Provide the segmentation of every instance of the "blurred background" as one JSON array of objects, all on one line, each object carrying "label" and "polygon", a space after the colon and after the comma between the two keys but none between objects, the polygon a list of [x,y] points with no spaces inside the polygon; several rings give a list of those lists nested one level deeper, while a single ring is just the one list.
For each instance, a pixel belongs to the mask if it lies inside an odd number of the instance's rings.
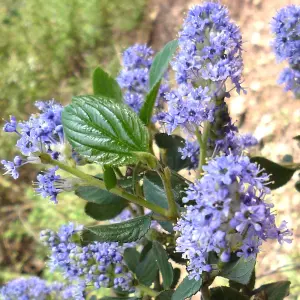
[{"label": "blurred background", "polygon": [[[148,43],[157,51],[169,40],[175,39],[188,7],[202,2],[193,0],[70,0],[66,1],[56,0],[49,1],[37,0],[2,0],[0,6],[0,88],[0,119],[8,119],[11,113],[19,119],[26,119],[30,113],[34,111],[34,101],[39,100],[48,100],[54,98],[64,104],[69,103],[72,95],[92,93],[91,75],[95,67],[100,65],[115,77],[120,67],[120,54],[128,46],[136,42]],[[300,134],[300,102],[294,99],[292,94],[286,93],[276,83],[280,70],[285,66],[277,63],[270,47],[271,36],[269,23],[278,9],[289,4],[300,4],[299,0],[290,1],[286,0],[223,0],[222,3],[228,6],[232,19],[240,26],[244,41],[245,85],[248,95],[233,95],[228,101],[233,118],[239,125],[241,132],[252,132],[261,141],[255,152],[278,162],[292,157],[295,162],[300,162],[300,149],[293,137]],[[38,275],[50,280],[55,279],[57,275],[50,274],[45,265],[46,252],[44,247],[39,243],[39,233],[41,229],[49,228],[56,229],[69,220],[82,223],[90,222],[82,213],[84,203],[76,196],[64,194],[59,204],[55,205],[35,195],[32,184],[38,170],[29,165],[22,169],[21,177],[16,181],[12,181],[10,177],[0,176],[0,284],[19,276]],[[280,247],[277,243],[267,243],[258,259],[258,285],[274,280],[287,279],[292,281],[290,299],[300,299],[300,216],[300,195],[293,187],[299,174],[295,174],[293,180],[286,186],[272,192],[280,220],[286,219],[294,230],[294,241],[292,245]],[[0,132],[0,159],[11,159],[14,154],[14,137]]]}]

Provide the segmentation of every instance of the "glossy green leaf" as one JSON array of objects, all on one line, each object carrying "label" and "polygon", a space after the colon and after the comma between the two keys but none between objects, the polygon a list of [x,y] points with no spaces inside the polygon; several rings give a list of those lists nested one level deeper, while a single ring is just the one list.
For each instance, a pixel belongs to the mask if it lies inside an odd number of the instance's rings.
[{"label": "glossy green leaf", "polygon": [[195,294],[199,291],[202,285],[202,279],[198,280],[198,281],[194,279],[190,279],[187,277],[185,277],[175,291],[172,297],[172,300],[183,300],[194,295]]},{"label": "glossy green leaf", "polygon": [[171,300],[172,298],[172,294],[173,296],[174,292],[173,290],[165,290],[167,291],[163,291],[154,299],[157,300]]},{"label": "glossy green leaf", "polygon": [[300,135],[298,135],[292,138],[294,139],[299,142],[300,142]]},{"label": "glossy green leaf", "polygon": [[85,227],[81,235],[83,243],[87,243],[95,241],[102,242],[122,242],[120,243],[132,242],[138,240],[144,236],[150,228],[151,220],[151,215],[145,215],[124,222],[106,225],[101,225],[91,226]]},{"label": "glossy green leaf", "polygon": [[115,217],[122,212],[123,209],[127,206],[128,202],[124,200],[111,204],[101,204],[93,203],[91,202],[86,204],[85,209],[85,213],[92,218],[99,221],[107,220],[111,219]]},{"label": "glossy green leaf", "polygon": [[181,270],[178,268],[174,268],[173,271],[173,281],[171,285],[171,288],[174,289],[175,289],[175,288],[179,281],[181,273]]},{"label": "glossy green leaf", "polygon": [[155,257],[153,252],[151,248],[146,255],[142,261],[137,265],[136,270],[136,275],[139,282],[145,285],[149,286],[152,284],[156,277],[158,272],[158,268],[157,266]]},{"label": "glossy green leaf", "polygon": [[106,189],[109,190],[115,187],[117,183],[117,180],[116,175],[112,167],[106,166],[104,166],[104,169],[103,178]]},{"label": "glossy green leaf", "polygon": [[140,253],[134,248],[126,248],[124,252],[124,259],[126,264],[130,270],[134,273],[136,272],[136,268],[139,263],[140,255]]},{"label": "glossy green leaf", "polygon": [[150,91],[147,95],[144,103],[143,104],[139,113],[140,118],[146,126],[147,125],[151,122],[151,120],[155,103],[158,93],[160,85],[160,80]]},{"label": "glossy green leaf", "polygon": [[173,270],[172,266],[169,262],[168,260],[168,256],[165,250],[162,245],[158,242],[154,240],[152,250],[157,263],[157,265],[161,273],[163,281],[163,286],[165,289],[169,289],[173,281]]},{"label": "glossy green leaf", "polygon": [[218,287],[210,289],[211,296],[211,300],[249,300],[250,298],[242,294],[235,289],[225,286],[222,286]]},{"label": "glossy green leaf", "polygon": [[122,103],[123,101],[122,91],[117,81],[102,69],[99,67],[97,67],[94,72],[93,75],[93,90],[95,95],[98,95],[106,97],[112,99],[117,102]]},{"label": "glossy green leaf", "polygon": [[122,197],[115,195],[105,190],[103,190],[97,187],[91,186],[80,186],[75,192],[75,194],[79,197],[89,202],[95,203],[103,205],[107,205],[119,203],[125,201]]},{"label": "glossy green leaf", "polygon": [[267,295],[267,299],[270,300],[282,300],[289,295],[289,290],[291,282],[287,281],[279,281],[277,282],[272,283],[264,285],[263,285],[256,291],[259,293],[263,292]]},{"label": "glossy green leaf", "polygon": [[247,260],[243,258],[239,258],[239,259],[226,263],[223,268],[219,275],[233,281],[246,285],[249,283],[251,276],[255,266],[256,260],[257,259],[251,258]]},{"label": "glossy green leaf", "polygon": [[150,90],[160,81],[167,70],[168,68],[169,63],[173,56],[178,46],[178,40],[174,40],[167,43],[162,50],[157,53],[154,59],[150,69],[149,80]]},{"label": "glossy green leaf", "polygon": [[[147,201],[154,203],[164,208],[168,209],[168,203],[163,184],[161,179],[157,172],[152,171],[148,171],[145,175],[143,181],[143,188],[145,197]],[[181,203],[181,200],[184,195],[184,191],[187,186],[184,180],[173,175],[171,178],[172,189],[174,196],[176,202]]]},{"label": "glossy green leaf", "polygon": [[158,147],[164,149],[163,154],[165,157],[166,164],[173,170],[176,171],[186,168],[191,165],[191,163],[190,159],[186,158],[187,159],[181,159],[182,155],[179,151],[179,149],[184,147],[185,145],[185,141],[182,137],[175,135],[169,135],[165,133],[159,133],[155,135],[155,140]]},{"label": "glossy green leaf", "polygon": [[292,177],[296,169],[288,168],[273,162],[263,157],[252,157],[250,162],[255,162],[259,164],[260,168],[264,168],[264,172],[265,172],[271,175],[270,177],[270,181],[273,181],[267,186],[271,189],[276,189],[286,184]]},{"label": "glossy green leaf", "polygon": [[295,183],[295,187],[298,192],[300,192],[300,180]]},{"label": "glossy green leaf", "polygon": [[73,98],[73,103],[65,107],[62,114],[62,120],[66,137],[76,151],[78,153],[90,161],[112,166],[136,163],[139,159],[137,154],[141,155],[149,150],[149,138],[148,131],[134,112],[125,104],[115,103],[97,96],[79,96]]}]

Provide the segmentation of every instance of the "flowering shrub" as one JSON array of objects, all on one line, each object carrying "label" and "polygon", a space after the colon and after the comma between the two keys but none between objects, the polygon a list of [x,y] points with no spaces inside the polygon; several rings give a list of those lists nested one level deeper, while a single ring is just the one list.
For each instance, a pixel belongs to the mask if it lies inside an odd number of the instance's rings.
[{"label": "flowering shrub", "polygon": [[[48,284],[37,278],[14,280],[2,288],[3,299],[45,299],[50,296],[56,299],[96,299],[89,293],[100,288],[110,288],[114,296],[101,299],[162,299],[183,300],[200,291],[203,299],[265,299],[277,293],[280,300],[288,295],[290,282],[275,282],[255,289],[255,263],[261,244],[269,239],[277,240],[280,244],[292,242],[292,232],[285,221],[278,225],[275,210],[270,191],[287,183],[297,168],[281,166],[263,157],[250,157],[246,149],[258,143],[251,134],[240,135],[230,116],[226,101],[232,91],[246,92],[242,85],[242,38],[238,27],[230,21],[227,9],[220,4],[208,2],[189,11],[178,39],[170,42],[157,55],[147,45],[135,45],[123,52],[123,67],[116,81],[100,68],[96,69],[93,76],[94,95],[75,96],[66,108],[53,101],[35,103],[39,113],[31,116],[28,121],[19,122],[13,116],[4,125],[4,131],[19,136],[16,146],[21,153],[11,161],[1,160],[6,173],[17,179],[21,165],[32,163],[42,165],[46,170],[37,175],[36,192],[56,203],[60,193],[75,191],[76,195],[87,201],[84,212],[95,220],[94,224],[77,225],[70,223],[62,226],[57,233],[47,229],[41,232],[41,240],[49,249],[49,267],[62,273],[67,284]],[[293,6],[277,14],[274,27],[277,35],[291,35],[295,41],[300,27],[294,23],[299,21],[299,7]],[[299,64],[293,46],[282,47],[276,44],[275,50],[292,64]],[[82,166],[100,163],[103,174],[89,175]],[[217,275],[229,279],[229,287],[210,287]],[[179,285],[180,269],[174,267],[174,262],[185,265],[187,274]],[[193,177],[193,182],[177,173],[187,168]],[[169,62],[176,77],[176,87],[167,81],[173,74],[168,68]],[[291,9],[294,19],[288,19]],[[182,137],[173,133],[181,131]]]}]

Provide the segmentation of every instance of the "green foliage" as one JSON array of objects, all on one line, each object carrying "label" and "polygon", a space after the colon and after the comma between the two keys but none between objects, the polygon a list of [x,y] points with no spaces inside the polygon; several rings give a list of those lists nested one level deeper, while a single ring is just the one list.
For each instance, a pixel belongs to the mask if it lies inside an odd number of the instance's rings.
[{"label": "green foliage", "polygon": [[239,258],[241,259],[236,259],[233,261],[226,263],[222,269],[222,270],[219,275],[226,278],[244,285],[247,285],[249,282],[255,266],[256,260],[257,259],[251,258],[247,260],[243,258]]},{"label": "green foliage", "polygon": [[147,95],[144,103],[141,109],[139,114],[140,118],[143,122],[145,125],[149,125],[152,116],[155,103],[158,93],[161,81],[159,81],[150,91]]},{"label": "green foliage", "polygon": [[152,250],[154,255],[156,259],[157,265],[162,275],[164,289],[169,289],[173,281],[173,268],[171,264],[170,264],[168,260],[168,256],[165,250],[162,245],[158,242],[154,240]]},{"label": "green foliage", "polygon": [[259,294],[265,296],[267,297],[263,299],[274,300],[282,300],[287,296],[289,295],[289,291],[291,282],[287,281],[280,281],[272,283],[264,285],[263,285],[257,290],[255,294]]},{"label": "green foliage", "polygon": [[172,298],[172,294],[173,296],[174,292],[173,290],[166,290],[168,291],[164,291],[159,294],[155,299],[156,300],[171,300]]},{"label": "green foliage", "polygon": [[263,157],[252,157],[250,161],[255,162],[260,165],[261,168],[264,168],[264,171],[271,175],[270,178],[271,183],[268,185],[270,189],[276,189],[284,185],[290,180],[297,169],[298,168],[289,168],[282,165],[280,165],[269,160]]},{"label": "green foliage", "polygon": [[210,290],[211,294],[211,300],[249,300],[250,298],[240,293],[236,290],[232,288],[225,286],[221,286],[219,287],[213,288]]},{"label": "green foliage", "polygon": [[109,190],[115,187],[117,183],[117,180],[116,175],[112,167],[106,166],[104,166],[103,181],[104,179],[105,186],[107,190]]},{"label": "green foliage", "polygon": [[94,203],[91,202],[86,204],[84,211],[87,215],[96,220],[100,221],[112,219],[122,212],[123,209],[127,206],[127,202],[125,201],[117,201],[119,202],[108,204],[101,204],[101,205]]},{"label": "green foliage", "polygon": [[155,57],[151,66],[150,72],[149,79],[150,90],[154,88],[157,83],[161,80],[168,67],[169,63],[171,60],[178,46],[178,42],[177,40],[173,40],[166,44],[162,50],[157,53]]},{"label": "green foliage", "polygon": [[155,255],[152,249],[150,249],[145,256],[136,267],[136,275],[139,282],[145,285],[150,286],[154,281],[158,273],[158,269]]},{"label": "green foliage", "polygon": [[113,78],[107,73],[102,69],[99,67],[97,67],[94,72],[93,75],[93,88],[94,94],[112,99],[117,102],[123,102],[122,90],[114,78]]},{"label": "green foliage", "polygon": [[183,160],[182,158],[181,160],[182,155],[179,151],[179,149],[184,147],[185,145],[185,140],[181,137],[177,135],[169,135],[165,133],[159,133],[155,135],[155,140],[158,147],[162,149],[161,158],[161,160],[165,162],[172,170],[176,171],[180,171],[180,170],[188,167],[191,163],[189,159],[187,158]]},{"label": "green foliage", "polygon": [[81,236],[83,243],[87,243],[95,241],[104,242],[116,242],[125,243],[135,241],[141,238],[146,234],[150,227],[151,221],[151,215],[144,215],[124,222],[106,225],[86,226]]},{"label": "green foliage", "polygon": [[140,253],[134,248],[126,248],[124,252],[124,259],[128,267],[132,272],[136,272],[136,268],[139,262],[140,258]]},{"label": "green foliage", "polygon": [[[144,192],[145,197],[147,201],[154,203],[164,208],[168,208],[168,203],[166,195],[164,188],[163,183],[160,177],[156,172],[152,171],[148,171],[145,175],[143,180],[144,182],[143,186]],[[176,176],[172,176],[171,179],[172,191],[174,195],[175,201],[180,203],[182,198],[184,194],[184,190],[187,186],[184,180]]]},{"label": "green foliage", "polygon": [[62,116],[63,123],[66,137],[71,144],[78,153],[93,162],[97,162],[108,165],[123,165],[137,162],[139,158],[136,153],[143,152],[147,152],[149,145],[149,137],[148,132],[138,117],[129,107],[124,104],[114,103],[98,96],[79,96],[73,98],[73,103],[65,107]]},{"label": "green foliage", "polygon": [[172,300],[182,300],[192,296],[193,295],[197,293],[200,289],[202,285],[202,279],[198,280],[198,281],[194,279],[190,279],[187,277],[185,277],[181,283],[179,285],[174,293],[172,297]]}]

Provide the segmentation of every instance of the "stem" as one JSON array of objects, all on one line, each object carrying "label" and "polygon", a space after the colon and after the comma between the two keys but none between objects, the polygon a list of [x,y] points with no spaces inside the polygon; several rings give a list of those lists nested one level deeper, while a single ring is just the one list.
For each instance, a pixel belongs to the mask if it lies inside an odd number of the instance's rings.
[{"label": "stem", "polygon": [[203,300],[210,300],[210,292],[208,286],[209,285],[205,285],[201,287],[201,295]]},{"label": "stem", "polygon": [[[64,164],[56,160],[51,159],[50,155],[45,154],[41,154],[40,157],[43,163],[45,163],[57,166],[61,169],[85,181],[91,185],[91,186],[95,186],[101,188],[99,189],[107,190],[103,181],[100,180],[77,169]],[[116,186],[108,191],[122,197],[129,201],[141,206],[143,206],[151,210],[156,213],[166,217],[170,219],[169,215],[167,210],[142,198],[129,193],[121,187]]]},{"label": "stem", "polygon": [[197,178],[201,178],[203,170],[203,166],[204,166],[206,162],[207,152],[207,142],[209,137],[210,129],[211,126],[209,121],[206,121],[204,124],[203,132],[202,137],[199,138],[199,132],[198,135],[196,130],[196,135],[198,139],[200,145],[199,164],[198,170],[197,173]]},{"label": "stem", "polygon": [[153,297],[157,297],[159,294],[160,293],[144,285],[140,284],[135,287],[145,294],[150,296]]},{"label": "stem", "polygon": [[166,194],[168,202],[168,208],[169,216],[173,218],[177,218],[178,216],[177,206],[175,201],[173,191],[172,193],[171,176],[171,172],[169,168],[167,167],[165,168],[164,168],[163,172],[158,172],[162,180]]}]

